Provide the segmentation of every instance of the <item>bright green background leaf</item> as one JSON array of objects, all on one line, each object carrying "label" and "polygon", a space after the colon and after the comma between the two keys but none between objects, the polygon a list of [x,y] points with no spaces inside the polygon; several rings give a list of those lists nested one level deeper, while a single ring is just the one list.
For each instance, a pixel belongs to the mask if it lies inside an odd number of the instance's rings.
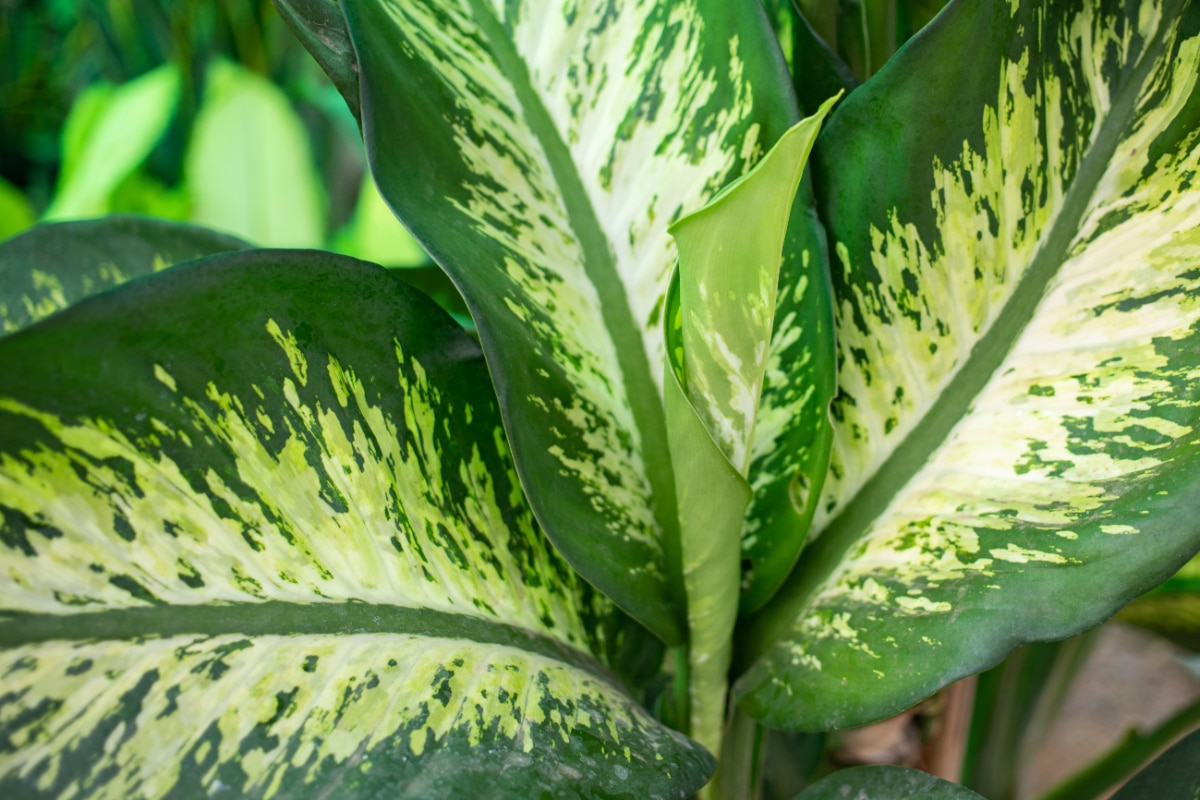
[{"label": "bright green background leaf", "polygon": [[77,100],[66,122],[63,137],[63,164],[55,197],[44,217],[49,220],[94,216],[108,211],[110,197],[120,183],[139,167],[165,132],[179,99],[180,81],[177,67],[164,65],[120,86],[96,84],[88,88]]},{"label": "bright green background leaf", "polygon": [[323,191],[315,171],[305,130],[283,93],[267,80],[233,63],[219,61],[210,66],[203,104],[198,112],[185,165],[185,178],[192,201],[191,221],[237,236],[263,246],[290,247],[317,247],[324,241]]},{"label": "bright green background leaf", "polygon": [[343,254],[381,264],[390,268],[401,268],[421,266],[428,263],[428,257],[419,245],[396,218],[379,193],[369,174],[364,176],[353,218],[335,237],[332,249]]},{"label": "bright green background leaf", "polygon": [[30,226],[34,223],[36,216],[27,198],[15,187],[10,183],[0,178],[0,241],[6,239]]}]

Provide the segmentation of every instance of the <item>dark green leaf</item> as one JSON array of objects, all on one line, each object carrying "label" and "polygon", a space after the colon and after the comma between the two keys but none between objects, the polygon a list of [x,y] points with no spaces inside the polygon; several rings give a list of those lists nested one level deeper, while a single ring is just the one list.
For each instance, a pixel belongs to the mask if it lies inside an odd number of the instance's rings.
[{"label": "dark green leaf", "polygon": [[63,134],[62,169],[55,195],[45,215],[46,219],[65,219],[95,216],[110,211],[109,198],[117,186],[143,163],[166,130],[180,97],[180,72],[174,65],[164,65],[120,86],[96,84],[83,91],[68,117]]},{"label": "dark green leaf", "polygon": [[1195,800],[1200,794],[1200,730],[1195,730],[1177,743],[1138,774],[1113,796],[1113,800],[1142,800],[1146,798],[1157,798],[1161,800]]},{"label": "dark green leaf", "polygon": [[283,19],[328,75],[356,118],[361,118],[357,59],[337,0],[272,0]]},{"label": "dark green leaf", "polygon": [[0,703],[6,731],[0,750],[0,796],[88,797],[380,797],[683,797],[704,782],[713,762],[700,748],[651,719],[588,651],[609,649],[597,620],[608,606],[546,545],[519,488],[480,350],[435,306],[384,269],[324,254],[258,250],[195,261],[86,301],[0,342],[0,537],[6,580],[0,584]]},{"label": "dark green leaf", "polygon": [[160,270],[177,263],[208,255],[244,249],[248,246],[235,238],[193,226],[135,217],[108,217],[100,220],[42,225],[0,244],[0,333],[14,332],[93,294],[109,289],[137,276]]},{"label": "dark green leaf", "polygon": [[917,770],[894,766],[864,766],[839,771],[824,778],[797,796],[796,800],[911,800],[983,800],[982,796],[963,787]]},{"label": "dark green leaf", "polygon": [[[816,730],[861,724],[893,714],[957,678],[988,668],[1019,643],[1060,638],[1089,629],[1174,572],[1200,548],[1195,499],[1200,491],[1200,101],[1200,6],[1179,0],[1116,7],[1067,0],[1039,4],[962,3],[949,7],[878,74],[839,105],[814,150],[817,195],[833,249],[840,396],[833,402],[834,458],[813,529],[818,533],[788,584],[748,629],[741,652],[765,655],[738,684],[741,703],[765,724]],[[930,97],[955,98],[931,108]]]}]

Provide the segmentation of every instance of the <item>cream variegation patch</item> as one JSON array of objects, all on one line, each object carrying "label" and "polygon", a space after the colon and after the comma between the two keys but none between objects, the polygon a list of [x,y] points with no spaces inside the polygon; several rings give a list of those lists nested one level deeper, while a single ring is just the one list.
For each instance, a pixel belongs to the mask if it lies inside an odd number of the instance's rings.
[{"label": "cream variegation patch", "polygon": [[[352,600],[438,610],[499,620],[579,645],[586,644],[570,570],[544,542],[518,488],[498,422],[491,438],[471,445],[449,441],[449,420],[468,418],[479,410],[442,396],[417,359],[396,346],[399,408],[388,412],[369,398],[355,370],[330,355],[321,371],[338,402],[329,407],[313,396],[314,369],[291,333],[271,320],[267,329],[286,354],[293,371],[275,388],[264,382],[249,397],[226,392],[214,381],[206,385],[203,398],[192,397],[160,364],[153,367],[155,378],[177,395],[186,426],[151,420],[154,435],[140,437],[103,418],[65,420],[13,399],[0,399],[0,410],[20,425],[41,425],[47,435],[35,449],[0,454],[0,506],[28,521],[25,549],[8,548],[1,587],[6,610],[63,614],[87,608],[273,600],[304,603]],[[189,452],[200,441],[210,445],[195,455]],[[217,460],[204,466],[196,458]]]},{"label": "cream variegation patch", "polygon": [[26,713],[9,724],[5,735],[21,757],[0,753],[0,779],[27,781],[44,796],[110,798],[171,796],[174,790],[279,798],[293,796],[299,786],[342,787],[386,760],[392,785],[417,787],[434,774],[426,759],[442,748],[479,748],[479,755],[459,754],[458,759],[486,758],[502,750],[529,769],[575,738],[597,743],[591,750],[607,770],[643,768],[689,747],[684,738],[663,728],[623,693],[581,669],[518,649],[459,640],[396,634],[176,637],[129,642],[54,642],[0,652],[6,692],[20,696]]}]

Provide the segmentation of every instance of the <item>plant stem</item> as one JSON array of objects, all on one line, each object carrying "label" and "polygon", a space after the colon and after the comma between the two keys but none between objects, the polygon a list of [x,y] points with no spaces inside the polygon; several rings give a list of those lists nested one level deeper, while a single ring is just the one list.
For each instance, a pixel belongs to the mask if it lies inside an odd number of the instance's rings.
[{"label": "plant stem", "polygon": [[724,734],[717,771],[712,781],[701,792],[699,796],[708,800],[760,800],[762,793],[763,764],[765,753],[765,729],[738,708],[732,698],[729,703],[728,721]]},{"label": "plant stem", "polygon": [[672,689],[672,710],[674,718],[668,721],[675,728],[686,735],[690,735],[690,669],[688,655],[688,646],[686,643],[668,649],[674,670]]}]

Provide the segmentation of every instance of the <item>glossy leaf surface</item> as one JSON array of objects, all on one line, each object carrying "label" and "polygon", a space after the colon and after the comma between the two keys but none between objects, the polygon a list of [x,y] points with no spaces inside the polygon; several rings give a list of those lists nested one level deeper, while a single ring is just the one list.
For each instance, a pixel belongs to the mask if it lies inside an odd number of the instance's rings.
[{"label": "glossy leaf surface", "polygon": [[[747,649],[767,653],[738,684],[746,710],[772,725],[819,729],[860,724],[892,714],[952,680],[990,666],[1020,642],[1064,637],[1095,625],[1133,597],[1165,579],[1200,547],[1194,500],[1200,490],[1200,239],[1200,90],[1200,6],[1170,0],[1114,9],[1097,3],[962,3],[949,8],[878,75],[839,105],[815,148],[818,200],[831,235],[838,342],[839,395],[834,404],[834,457],[815,525],[819,534],[775,603],[760,615],[746,637]],[[957,99],[929,113],[930,93]]]},{"label": "glossy leaf surface", "polygon": [[144,218],[113,216],[98,220],[41,225],[0,245],[0,334],[12,333],[89,296],[119,285],[134,277],[160,270],[177,263],[208,255],[244,249],[248,246],[237,239],[193,226]]},{"label": "glossy leaf surface", "polygon": [[838,771],[824,778],[798,795],[794,800],[844,800],[849,797],[858,800],[983,800],[982,796],[962,786],[941,779],[919,770],[890,766],[862,766]]},{"label": "glossy leaf surface", "polygon": [[383,792],[425,797],[680,797],[704,782],[713,762],[700,748],[653,721],[588,652],[606,647],[598,618],[607,607],[545,543],[516,481],[483,359],[475,343],[435,306],[383,269],[323,254],[262,250],[193,262],[90,300],[0,342],[0,546],[4,551],[0,651],[5,738],[0,749],[0,795],[127,796],[376,797]]},{"label": "glossy leaf surface", "polygon": [[360,62],[364,135],[380,190],[424,247],[452,275],[472,308],[499,392],[518,467],[540,520],[555,543],[586,577],[666,640],[679,643],[685,628],[674,491],[662,406],[662,307],[673,260],[667,225],[705,203],[724,185],[748,170],[795,119],[771,31],[754,4],[693,0],[676,3],[515,3],[349,0],[342,3]]}]

